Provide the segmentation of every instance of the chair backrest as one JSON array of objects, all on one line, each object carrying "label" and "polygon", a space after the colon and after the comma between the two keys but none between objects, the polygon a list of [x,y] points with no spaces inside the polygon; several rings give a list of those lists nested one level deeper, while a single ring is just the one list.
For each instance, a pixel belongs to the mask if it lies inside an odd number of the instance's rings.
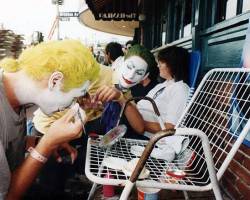
[{"label": "chair backrest", "polygon": [[190,91],[188,101],[189,102],[193,94],[194,94],[195,86],[196,83],[199,70],[201,61],[201,55],[200,51],[194,51],[190,53],[189,70],[189,82],[188,84],[190,88]]},{"label": "chair backrest", "polygon": [[[196,128],[203,131],[208,137],[213,157],[218,178],[220,179],[222,175],[225,171],[236,152],[250,129],[250,70],[245,68],[229,69],[223,68],[225,69],[215,69],[208,72],[201,82],[176,127],[181,127]],[[190,137],[190,148],[194,150],[199,158],[195,161],[200,163],[200,167],[205,166],[204,153],[201,147],[201,141],[196,137]],[[237,103],[238,113],[232,112],[232,108]],[[239,120],[231,122],[235,116]]]}]

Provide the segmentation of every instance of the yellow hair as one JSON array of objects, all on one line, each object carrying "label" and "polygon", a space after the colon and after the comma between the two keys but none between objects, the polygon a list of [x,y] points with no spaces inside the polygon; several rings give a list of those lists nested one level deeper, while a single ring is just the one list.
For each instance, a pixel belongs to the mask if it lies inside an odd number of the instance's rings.
[{"label": "yellow hair", "polygon": [[3,59],[0,63],[0,66],[6,71],[11,72],[15,72],[19,70],[23,70],[31,77],[35,80],[41,80],[56,71],[62,72],[64,76],[63,90],[68,91],[73,88],[78,88],[87,80],[91,81],[96,78],[98,74],[100,69],[99,65],[96,61],[89,49],[83,46],[80,41],[74,40],[65,40],[61,41],[56,41],[44,42],[37,45],[24,50],[17,60],[8,58]]},{"label": "yellow hair", "polygon": [[6,58],[2,60],[1,59],[0,66],[1,67],[6,71],[11,72],[15,72],[19,70],[18,62],[14,59],[10,58]]}]

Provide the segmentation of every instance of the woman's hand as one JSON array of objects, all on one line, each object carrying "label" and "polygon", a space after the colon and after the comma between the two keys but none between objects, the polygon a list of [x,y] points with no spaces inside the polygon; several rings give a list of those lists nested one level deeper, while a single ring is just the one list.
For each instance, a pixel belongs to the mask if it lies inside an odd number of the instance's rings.
[{"label": "woman's hand", "polygon": [[88,92],[84,97],[78,98],[77,101],[82,109],[85,110],[99,109],[102,108],[102,104],[99,100],[99,102],[94,100],[95,96],[91,96]]},{"label": "woman's hand", "polygon": [[94,100],[96,101],[100,101],[104,103],[112,100],[118,100],[118,102],[122,94],[123,93],[116,88],[114,87],[105,86],[105,85],[101,87],[96,91],[96,95]]},{"label": "woman's hand", "polygon": [[[59,145],[70,141],[81,136],[82,128],[83,130],[83,125],[80,119],[77,116],[76,118],[74,118],[78,111],[79,107],[79,104],[77,104],[70,109],[69,109],[67,113],[62,117],[54,122],[48,130],[47,134],[46,134],[42,137],[41,142],[46,143],[47,147],[47,148],[51,148],[51,150],[56,149]],[[76,121],[73,121],[73,117],[75,120]]]}]

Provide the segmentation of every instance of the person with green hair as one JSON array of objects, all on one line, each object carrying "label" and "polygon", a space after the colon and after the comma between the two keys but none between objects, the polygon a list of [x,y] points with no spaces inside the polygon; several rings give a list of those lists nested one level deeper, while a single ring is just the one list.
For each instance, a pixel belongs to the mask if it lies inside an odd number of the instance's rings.
[{"label": "person with green hair", "polygon": [[[153,67],[156,67],[156,62],[154,57],[152,53],[148,49],[141,45],[133,45],[124,57],[123,62],[119,62],[121,63],[115,67],[115,71],[117,74],[117,83],[114,88],[107,85],[104,85],[99,88],[96,93],[96,100],[101,102],[106,103],[112,100],[114,101],[108,104],[112,105],[110,109],[105,109],[106,115],[110,115],[109,112],[120,109],[117,103],[121,105],[128,100],[128,96],[124,95],[124,92],[128,91],[134,86],[142,82],[147,79]],[[137,132],[141,133],[144,131],[142,123],[138,123],[141,121],[135,120],[141,117],[133,103],[129,103],[126,108],[125,115],[128,113],[135,113],[127,119],[132,128]],[[106,127],[105,132],[109,130],[114,127],[118,118],[119,112],[114,112],[117,114],[112,114],[112,116],[105,119],[105,114],[104,112],[103,120]],[[115,121],[111,122],[112,119],[115,119]],[[131,94],[129,98],[132,98]],[[112,107],[118,107],[115,109]]]},{"label": "person with green hair", "polygon": [[118,70],[119,78],[118,78],[120,86],[123,88],[131,88],[145,79],[149,76],[150,69],[155,66],[156,66],[156,62],[154,57],[152,53],[146,48],[143,46],[137,44],[137,45],[132,46],[124,57],[124,61],[120,65],[122,66],[118,66],[116,70]]},{"label": "person with green hair", "polygon": [[[78,104],[71,105],[76,97],[84,96],[88,90],[89,84],[97,78],[100,70],[99,65],[92,56],[90,51],[78,41],[74,40],[65,40],[63,41],[55,41],[45,42],[24,50],[17,60],[9,58],[3,59],[0,63],[0,111],[1,109],[0,121],[0,199],[20,199],[31,184],[50,155],[59,148],[63,148],[69,152],[74,160],[76,156],[76,151],[66,144],[71,140],[79,137],[86,119],[84,116],[84,112],[80,109]],[[46,135],[42,137],[37,145],[29,148],[30,155],[24,159],[25,141],[25,129],[26,125],[25,106],[28,104],[35,104],[39,106],[43,112],[49,115],[71,106],[71,107],[64,116],[54,122],[48,130]],[[76,116],[80,113],[80,117]]]}]

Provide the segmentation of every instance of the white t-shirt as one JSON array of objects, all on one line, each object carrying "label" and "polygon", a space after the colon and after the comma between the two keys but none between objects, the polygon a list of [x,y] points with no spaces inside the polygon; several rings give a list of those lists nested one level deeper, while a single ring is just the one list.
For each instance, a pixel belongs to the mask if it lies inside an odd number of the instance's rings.
[{"label": "white t-shirt", "polygon": [[124,62],[124,56],[120,56],[112,63],[111,67],[113,71],[116,71],[119,67],[120,69],[120,67]]},{"label": "white t-shirt", "polygon": [[[188,98],[189,90],[189,86],[185,83],[182,81],[175,82],[174,80],[169,80],[171,81],[166,81],[155,86],[146,96],[151,97],[155,102],[159,110],[161,117],[165,123],[170,123],[176,125],[186,105],[187,100]],[[153,110],[152,104],[148,101],[144,100],[140,100],[137,104],[137,107],[139,111],[142,115],[145,121],[154,122],[158,122],[157,116],[156,115]]]}]

